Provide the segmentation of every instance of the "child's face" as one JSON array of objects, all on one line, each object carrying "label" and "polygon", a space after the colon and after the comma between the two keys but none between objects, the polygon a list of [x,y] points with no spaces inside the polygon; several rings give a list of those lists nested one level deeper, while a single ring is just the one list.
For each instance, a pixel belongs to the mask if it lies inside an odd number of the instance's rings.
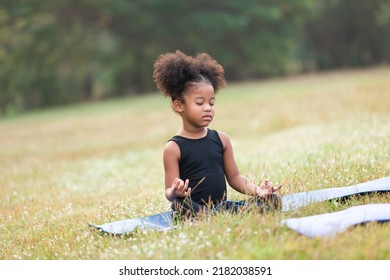
[{"label": "child's face", "polygon": [[214,113],[215,95],[213,87],[211,85],[203,83],[199,83],[201,84],[196,84],[188,89],[184,97],[184,103],[180,103],[180,111],[178,111],[181,115],[184,121],[193,126],[198,127],[206,127],[210,124],[214,117]]}]

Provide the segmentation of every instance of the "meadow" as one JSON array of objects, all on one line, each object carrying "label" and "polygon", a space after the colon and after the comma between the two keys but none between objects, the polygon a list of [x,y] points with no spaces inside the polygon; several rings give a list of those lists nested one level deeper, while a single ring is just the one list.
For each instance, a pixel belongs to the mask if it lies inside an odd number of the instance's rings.
[{"label": "meadow", "polygon": [[[100,224],[117,220],[139,217],[168,210],[171,206],[164,196],[164,177],[162,161],[162,150],[168,139],[176,133],[182,121],[171,109],[169,100],[156,92],[145,96],[112,100],[34,112],[0,120],[0,260],[13,260],[51,259],[58,260],[116,259],[141,260],[179,259],[214,260],[249,259],[290,260],[390,259],[390,223],[371,223],[351,228],[331,238],[308,238],[280,225],[280,220],[341,210],[356,204],[390,202],[390,194],[377,194],[353,197],[344,202],[325,202],[312,204],[296,211],[260,214],[255,211],[234,215],[223,213],[192,223],[186,223],[168,232],[140,231],[130,236],[117,237],[103,235],[87,226],[88,223]],[[346,70],[243,83],[228,83],[227,87],[217,94],[216,115],[210,128],[223,131],[231,137],[236,159],[241,173],[257,183],[269,177],[273,183],[283,183],[282,194],[349,185],[390,176],[390,67],[379,67],[370,69]],[[238,200],[244,197],[229,188],[228,199]]]}]

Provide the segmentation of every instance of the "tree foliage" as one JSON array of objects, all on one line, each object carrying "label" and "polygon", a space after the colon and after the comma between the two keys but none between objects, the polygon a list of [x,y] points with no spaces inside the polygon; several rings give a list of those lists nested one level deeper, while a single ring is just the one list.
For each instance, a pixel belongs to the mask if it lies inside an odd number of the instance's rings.
[{"label": "tree foliage", "polygon": [[390,62],[390,0],[325,0],[319,2],[313,17],[306,24],[306,31],[305,38],[307,42],[317,66],[320,69],[328,69],[344,67],[358,67]]},{"label": "tree foliage", "polygon": [[390,7],[389,0],[329,0],[321,1],[249,0],[245,1],[229,0],[193,0],[189,1],[171,0],[50,0],[0,0],[0,115],[26,110],[121,95],[143,93],[154,89],[152,78],[153,63],[159,54],[179,50],[191,55],[201,52],[208,52],[224,66],[228,81],[251,79],[288,74],[293,71],[369,65],[390,61]]}]

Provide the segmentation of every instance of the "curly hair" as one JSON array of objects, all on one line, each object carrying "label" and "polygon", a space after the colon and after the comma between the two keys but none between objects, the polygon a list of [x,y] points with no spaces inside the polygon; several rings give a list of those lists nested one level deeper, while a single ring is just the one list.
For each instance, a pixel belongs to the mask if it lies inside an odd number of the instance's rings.
[{"label": "curly hair", "polygon": [[222,66],[208,54],[204,53],[199,54],[195,57],[189,56],[177,50],[175,53],[167,53],[160,55],[154,64],[153,78],[158,90],[166,97],[171,97],[172,101],[178,100],[184,103],[184,95],[187,89],[197,83],[203,82],[212,86],[215,93],[220,89],[225,86],[226,82],[224,76],[224,70]]}]

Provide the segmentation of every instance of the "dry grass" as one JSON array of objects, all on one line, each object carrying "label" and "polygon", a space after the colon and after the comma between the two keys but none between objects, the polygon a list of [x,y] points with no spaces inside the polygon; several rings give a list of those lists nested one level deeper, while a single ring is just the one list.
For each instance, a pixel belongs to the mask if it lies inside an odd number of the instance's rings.
[{"label": "dry grass", "polygon": [[[369,224],[351,229],[331,239],[310,239],[278,225],[280,220],[287,217],[309,215],[339,210],[357,204],[390,201],[390,195],[357,197],[344,204],[321,203],[308,206],[297,212],[262,215],[251,213],[233,216],[223,214],[164,233],[154,232],[140,232],[131,237],[116,238],[99,235],[86,226],[87,222],[99,223],[151,214],[169,209],[169,203],[164,199],[162,153],[165,142],[180,128],[180,120],[170,109],[168,100],[155,94],[146,97],[118,100],[33,113],[0,121],[0,230],[0,259],[390,259],[389,224]],[[224,131],[232,137],[237,160],[242,174],[257,182],[266,177],[284,184],[284,193],[349,185],[390,175],[390,68],[377,68],[367,70],[343,71],[258,82],[233,84],[217,95],[217,113],[212,128]],[[241,199],[242,195],[229,191],[230,199]]]}]

